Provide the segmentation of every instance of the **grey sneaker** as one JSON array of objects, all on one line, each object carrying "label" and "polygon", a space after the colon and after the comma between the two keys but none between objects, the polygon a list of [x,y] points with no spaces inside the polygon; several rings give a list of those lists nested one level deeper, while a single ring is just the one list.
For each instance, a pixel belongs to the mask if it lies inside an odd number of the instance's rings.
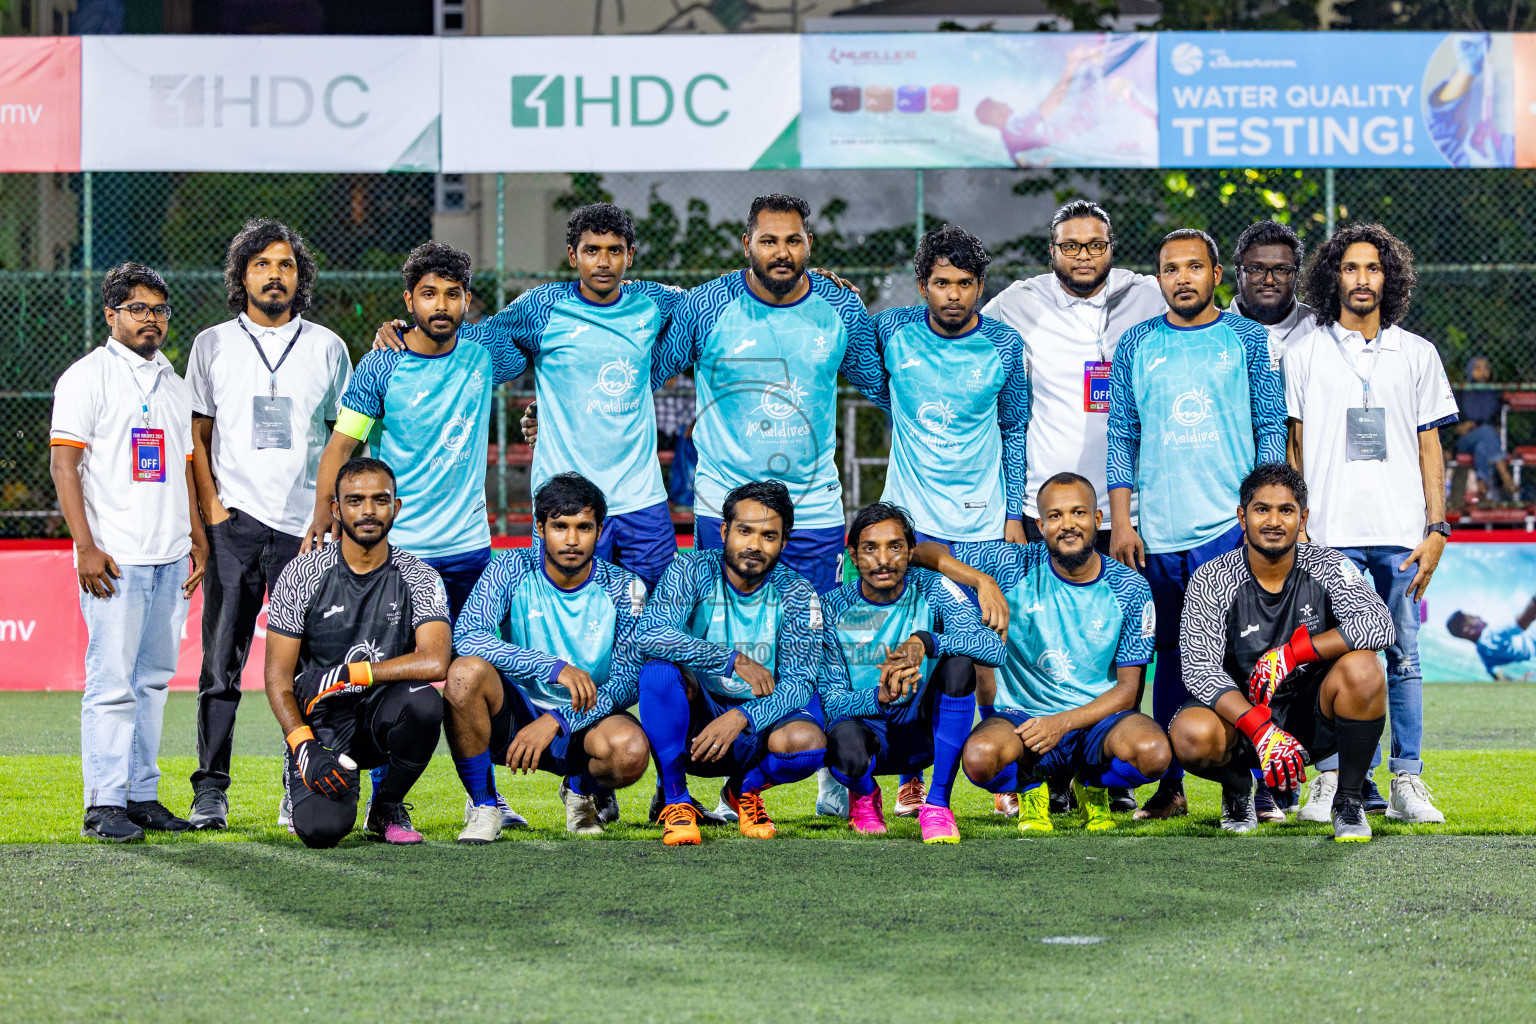
[{"label": "grey sneaker", "polygon": [[595,798],[590,795],[576,793],[570,789],[566,781],[562,780],[559,792],[566,808],[566,831],[581,835],[596,835],[604,833],[603,827],[598,818],[598,812]]},{"label": "grey sneaker", "polygon": [[[525,817],[513,811],[509,806],[502,795],[498,792],[496,796],[496,806],[501,813],[501,828],[521,828],[528,827],[528,823]],[[474,806],[473,801],[468,797],[466,797],[464,820],[468,825]]]},{"label": "grey sneaker", "polygon": [[85,838],[118,843],[143,840],[146,834],[141,827],[130,820],[125,807],[101,805],[91,807],[86,812],[81,834]]},{"label": "grey sneaker", "polygon": [[1386,817],[1391,820],[1414,824],[1444,824],[1445,815],[1433,805],[1430,791],[1420,776],[1405,772],[1398,772],[1392,779],[1389,790],[1390,794]]},{"label": "grey sneaker", "polygon": [[279,827],[286,828],[291,834],[296,833],[292,821],[292,806],[291,795],[285,786],[279,805],[276,822]]},{"label": "grey sneaker", "polygon": [[1299,821],[1320,823],[1331,821],[1334,798],[1337,791],[1337,771],[1319,771],[1314,774],[1307,784],[1307,798],[1297,815]]},{"label": "grey sneaker", "polygon": [[1222,796],[1222,814],[1220,826],[1223,830],[1240,834],[1251,832],[1258,828],[1258,819],[1251,790],[1224,790]]},{"label": "grey sneaker", "polygon": [[193,830],[222,830],[227,828],[228,808],[228,800],[225,791],[212,787],[205,787],[195,793],[188,819]]},{"label": "grey sneaker", "polygon": [[1332,819],[1335,842],[1369,842],[1372,837],[1372,831],[1362,802],[1354,799],[1342,799],[1336,798],[1332,810]]},{"label": "grey sneaker", "polygon": [[456,839],[459,844],[482,845],[492,843],[498,839],[502,830],[502,814],[495,805],[471,805],[465,827]]}]

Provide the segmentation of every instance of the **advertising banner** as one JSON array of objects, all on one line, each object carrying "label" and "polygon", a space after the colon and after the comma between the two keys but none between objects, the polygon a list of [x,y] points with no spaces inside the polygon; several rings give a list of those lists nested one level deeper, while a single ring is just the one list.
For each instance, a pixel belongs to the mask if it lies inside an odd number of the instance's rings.
[{"label": "advertising banner", "polygon": [[181,170],[364,172],[437,170],[440,97],[439,43],[432,37],[251,37],[109,36],[84,39],[82,69],[82,165],[85,169],[166,171]]},{"label": "advertising banner", "polygon": [[443,170],[451,173],[557,171],[653,171],[798,167],[795,130],[800,94],[799,41],[796,36],[739,36],[566,37],[512,37],[443,39]]},{"label": "advertising banner", "polygon": [[1425,597],[1419,641],[1421,666],[1425,682],[1489,681],[1495,680],[1536,682],[1536,622],[1530,619],[1531,602],[1536,601],[1536,543],[1489,543],[1449,543]]},{"label": "advertising banner", "polygon": [[64,172],[80,170],[80,78],[81,44],[80,38],[0,38],[0,172]]},{"label": "advertising banner", "polygon": [[1162,33],[1159,38],[1159,104],[1161,123],[1161,165],[1168,167],[1278,166],[1283,167],[1508,167],[1514,165],[1514,47],[1510,34],[1243,32],[1239,33]]},{"label": "advertising banner", "polygon": [[820,168],[997,167],[1081,166],[1106,167],[1157,166],[1158,151],[1156,38],[1152,35],[939,33],[820,35],[803,37],[800,144],[803,166]]}]

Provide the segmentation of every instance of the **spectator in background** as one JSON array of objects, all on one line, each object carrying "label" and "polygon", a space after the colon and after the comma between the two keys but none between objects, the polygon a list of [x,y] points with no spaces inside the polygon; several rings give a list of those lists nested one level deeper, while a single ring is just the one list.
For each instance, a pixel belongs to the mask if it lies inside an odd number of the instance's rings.
[{"label": "spectator in background", "polygon": [[[1444,461],[1437,428],[1457,421],[1457,406],[1434,344],[1397,326],[1406,313],[1417,278],[1410,249],[1378,224],[1355,224],[1341,229],[1321,246],[1306,272],[1302,293],[1314,308],[1318,328],[1294,344],[1284,358],[1290,454],[1311,490],[1313,511],[1306,525],[1310,542],[1337,548],[1371,579],[1393,618],[1395,640],[1386,648],[1392,748],[1388,766],[1393,775],[1389,801],[1383,801],[1368,778],[1363,793],[1366,811],[1386,810],[1390,818],[1411,823],[1443,823],[1422,778],[1422,678],[1418,652],[1419,604],[1440,560],[1450,530],[1445,521]],[[1328,822],[1338,782],[1338,759],[1332,756],[1319,760],[1300,819]]]},{"label": "spectator in background", "polygon": [[193,343],[186,376],[193,395],[194,476],[211,552],[202,621],[203,659],[198,688],[198,767],[191,777],[194,795],[190,820],[196,829],[223,829],[227,825],[231,746],[243,670],[265,595],[298,551],[304,534],[322,538],[334,529],[328,511],[322,521],[315,513],[316,473],[352,369],[346,345],[334,332],[301,318],[310,304],[317,266],[298,233],[275,220],[252,220],[231,240],[223,273],[228,305],[235,318],[201,332]]},{"label": "spectator in background", "polygon": [[[1475,475],[1485,488],[1493,488],[1497,482],[1508,500],[1518,500],[1518,490],[1513,479],[1499,428],[1504,403],[1500,393],[1494,390],[1464,389],[1459,397],[1461,419],[1454,428],[1456,455],[1472,455]],[[1492,379],[1491,360],[1485,355],[1475,355],[1466,362],[1465,377],[1469,383],[1484,384]]]},{"label": "spectator in background", "polygon": [[121,842],[143,838],[145,830],[180,832],[191,826],[158,801],[158,754],[168,682],[174,673],[190,597],[203,577],[209,549],[194,501],[191,391],[159,351],[171,313],[165,281],[149,267],[128,262],[108,272],[102,286],[109,340],[70,366],[56,383],[51,432],[51,472],[74,544],[83,615],[88,631],[81,727],[85,838]]}]

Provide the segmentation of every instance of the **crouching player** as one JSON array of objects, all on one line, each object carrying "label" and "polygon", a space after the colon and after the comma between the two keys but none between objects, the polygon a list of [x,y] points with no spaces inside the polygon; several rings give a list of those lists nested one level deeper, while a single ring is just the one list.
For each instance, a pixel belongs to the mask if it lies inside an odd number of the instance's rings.
[{"label": "crouching player", "polygon": [[639,710],[656,756],[663,793],[663,840],[666,845],[699,844],[699,813],[687,791],[687,774],[726,778],[723,799],[737,813],[740,832],[751,838],[770,839],[777,831],[764,806],[761,791],[809,777],[823,764],[826,742],[816,714],[805,707],[813,698],[820,653],[823,611],[808,581],[779,561],[793,526],[794,508],[785,484],[771,480],[746,483],[729,492],[723,506],[723,550],[680,554],[664,574],[637,627],[638,646],[650,659],[640,672]]},{"label": "crouching player", "polygon": [[336,478],[330,514],[340,527],[341,541],[299,555],[284,568],[271,592],[266,644],[265,679],[267,697],[288,742],[285,778],[291,809],[291,828],[309,848],[333,847],[353,829],[357,814],[360,769],[389,765],[387,777],[375,792],[366,820],[369,834],[392,844],[420,843],[423,837],[412,828],[404,799],[425,768],[438,743],[443,715],[442,698],[432,683],[447,673],[451,652],[448,601],[440,575],[416,557],[389,544],[387,538],[402,503],[395,497],[395,478],[387,464],[367,457],[346,461]]},{"label": "crouching player", "polygon": [[1021,546],[998,541],[955,544],[952,558],[941,544],[919,544],[917,564],[940,570],[958,582],[984,591],[1000,587],[1008,605],[1007,654],[998,678],[995,706],[982,706],[982,720],[965,743],[961,759],[968,778],[994,793],[1018,791],[1020,830],[1052,830],[1047,776],[1071,776],[1080,815],[1090,831],[1114,828],[1107,787],[1135,788],[1159,778],[1169,765],[1170,747],[1160,726],[1134,709],[1143,670],[1152,657],[1155,617],[1150,588],[1137,572],[1098,553],[1094,543],[1103,518],[1092,483],[1075,473],[1059,473],[1043,483],[1036,498],[1043,541]]},{"label": "crouching player", "polygon": [[1391,615],[1373,587],[1347,557],[1329,548],[1297,542],[1307,518],[1307,487],[1300,473],[1284,463],[1265,463],[1255,468],[1241,483],[1238,517],[1245,534],[1245,546],[1205,563],[1191,578],[1180,630],[1186,684],[1194,697],[1171,719],[1169,733],[1176,755],[1189,771],[1222,784],[1222,828],[1236,832],[1252,831],[1258,824],[1252,796],[1252,769],[1259,768],[1271,788],[1294,789],[1305,779],[1304,764],[1337,753],[1340,758],[1331,816],[1336,841],[1369,841],[1371,834],[1360,792],[1385,723],[1387,682],[1376,653],[1394,642]]},{"label": "crouching player", "polygon": [[975,716],[976,664],[996,666],[1003,661],[1004,645],[999,635],[984,625],[971,602],[955,583],[930,570],[908,567],[915,540],[914,524],[903,509],[883,502],[866,506],[855,515],[847,540],[860,576],[827,595],[818,690],[827,727],[827,764],[834,778],[851,791],[850,826],[864,835],[887,832],[877,775],[916,773],[932,764],[934,777],[918,815],[925,843],[958,843],[960,835],[948,803],[962,748]]},{"label": "crouching player", "polygon": [[472,803],[459,843],[484,844],[497,840],[503,824],[494,783],[493,757],[515,771],[559,773],[568,831],[580,834],[602,833],[598,802],[611,803],[613,790],[630,786],[645,772],[650,750],[643,729],[625,710],[636,701],[639,663],[633,634],[645,601],[645,587],[635,575],[593,556],[607,515],[605,497],[592,482],[569,471],[549,478],[534,495],[536,531],[542,544],[494,559],[469,596],[457,622],[454,637],[457,652],[445,686],[447,737],[455,765]]}]

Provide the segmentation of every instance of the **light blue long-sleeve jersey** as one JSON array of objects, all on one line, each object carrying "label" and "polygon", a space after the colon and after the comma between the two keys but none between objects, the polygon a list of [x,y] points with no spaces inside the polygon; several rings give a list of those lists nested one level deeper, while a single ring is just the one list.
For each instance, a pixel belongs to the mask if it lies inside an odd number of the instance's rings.
[{"label": "light blue long-sleeve jersey", "polygon": [[942,336],[932,329],[926,305],[887,309],[874,318],[887,392],[871,400],[892,412],[892,441],[883,500],[907,509],[921,533],[953,541],[1001,539],[1006,518],[1022,519],[1026,481],[1026,444],[1030,397],[1021,336],[1003,323],[982,315],[973,329],[957,337]]},{"label": "light blue long-sleeve jersey", "polygon": [[583,298],[576,282],[551,283],[531,289],[488,320],[461,328],[461,337],[488,346],[493,352],[515,347],[533,364],[540,429],[529,480],[533,491],[558,472],[576,471],[597,485],[607,498],[610,514],[619,515],[664,502],[666,497],[657,454],[657,435],[653,394],[672,374],[658,377],[654,353],[662,343],[674,310],[686,294],[680,289],[655,282],[626,280],[616,300],[603,306]]},{"label": "light blue long-sleeve jersey", "polygon": [[[725,578],[721,551],[680,553],[663,575],[637,629],[637,644],[646,656],[670,661],[691,673],[703,688],[724,702],[738,706],[756,731],[764,731],[786,716],[804,707],[815,690],[823,619],[820,601],[808,581],[780,562],[751,595],[740,592]],[[776,684],[772,694],[754,698],[749,685],[734,673],[737,652],[745,654],[772,672]]]},{"label": "light blue long-sleeve jersey", "polygon": [[786,307],[768,304],[749,291],[744,271],[710,281],[689,291],[677,310],[658,357],[662,379],[694,366],[697,414],[693,437],[698,453],[695,482],[696,512],[721,519],[726,494],[740,484],[772,477],[786,483],[796,508],[795,526],[812,529],[843,526],[841,489],[835,457],[837,418],[836,390],[839,372],[865,395],[880,395],[883,384],[873,322],[854,291],[842,289],[819,274],[809,274],[810,288],[802,299]]},{"label": "light blue long-sleeve jersey", "polygon": [[1061,576],[1054,568],[1045,542],[1019,545],[996,541],[955,545],[954,557],[995,578],[1009,605],[1009,621],[1006,659],[997,676],[996,706],[1040,716],[1059,713],[1086,705],[1116,685],[1116,668],[1148,664],[1153,654],[1155,612],[1149,585],[1140,574],[1118,562],[1101,555],[1101,573],[1090,583],[1075,583]]},{"label": "light blue long-sleeve jersey", "polygon": [[[482,658],[503,673],[535,707],[558,718],[567,734],[576,732],[636,703],[641,659],[635,640],[636,628],[646,602],[646,587],[633,573],[596,558],[587,581],[572,591],[556,586],[545,572],[540,549],[532,548],[499,554],[486,569],[468,597],[454,628],[454,645],[458,654]],[[586,671],[598,688],[597,706],[580,714],[573,714],[569,691],[554,682],[568,663]]]},{"label": "light blue long-sleeve jersey", "polygon": [[1257,463],[1285,461],[1286,425],[1283,379],[1270,363],[1266,327],[1230,312],[1222,312],[1214,322],[1189,329],[1171,325],[1165,316],[1154,317],[1124,332],[1113,359],[1108,430],[1107,487],[1135,487],[1139,497],[1139,530],[1148,554],[1186,551],[1217,538],[1235,526],[1240,482]]},{"label": "light blue long-sleeve jersey", "polygon": [[939,657],[961,654],[982,665],[1000,666],[1004,661],[1005,645],[997,633],[985,626],[971,601],[957,584],[931,570],[913,567],[908,570],[901,593],[891,603],[879,604],[866,598],[857,579],[825,595],[821,662],[818,689],[827,721],[840,717],[875,717],[890,713],[913,698],[882,706],[878,699],[879,671],[888,653],[919,631],[933,635],[934,653],[925,663],[924,675],[931,673]]}]

